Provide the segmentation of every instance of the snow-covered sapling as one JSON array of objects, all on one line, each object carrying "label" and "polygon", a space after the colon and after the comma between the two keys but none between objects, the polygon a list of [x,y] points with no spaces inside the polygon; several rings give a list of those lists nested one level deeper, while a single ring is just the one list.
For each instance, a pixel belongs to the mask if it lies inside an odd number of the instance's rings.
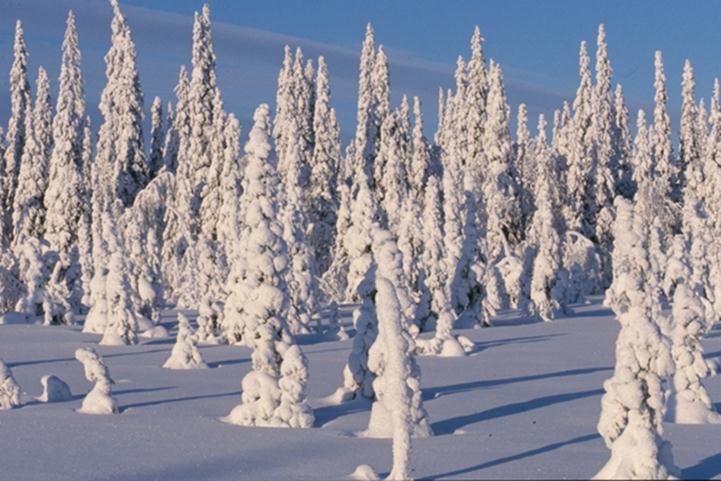
[{"label": "snow-covered sapling", "polygon": [[[398,442],[402,444],[406,441],[396,440],[397,437],[426,437],[432,435],[428,416],[423,405],[420,384],[420,369],[413,354],[414,344],[412,336],[407,332],[402,320],[402,313],[396,290],[392,282],[385,278],[379,277],[376,282],[376,303],[379,329],[378,336],[369,352],[368,367],[376,376],[373,382],[373,387],[376,397],[372,407],[367,436],[377,438],[390,437],[394,438],[394,460]],[[407,452],[403,463],[398,458],[393,463],[407,464]]]},{"label": "snow-covered sapling", "polygon": [[92,348],[79,348],[75,353],[75,358],[83,364],[86,379],[91,382],[95,383],[84,399],[78,412],[89,414],[114,414],[119,412],[116,401],[111,394],[111,386],[114,382],[109,375],[108,369],[100,356]]},{"label": "snow-covered sapling", "polygon": [[170,356],[164,364],[164,368],[177,370],[184,369],[198,369],[207,367],[196,345],[196,339],[189,321],[185,315],[179,312],[178,315],[178,331],[176,341]]},{"label": "snow-covered sapling", "polygon": [[10,368],[0,359],[0,410],[7,410],[21,405],[21,390],[12,375]]}]

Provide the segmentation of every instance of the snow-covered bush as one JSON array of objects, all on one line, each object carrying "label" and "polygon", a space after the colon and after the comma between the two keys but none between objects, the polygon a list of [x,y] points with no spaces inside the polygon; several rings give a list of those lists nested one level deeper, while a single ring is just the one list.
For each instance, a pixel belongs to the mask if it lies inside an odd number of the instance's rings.
[{"label": "snow-covered bush", "polygon": [[5,314],[13,310],[24,291],[22,283],[19,277],[19,272],[17,260],[10,250],[0,246],[0,314]]},{"label": "snow-covered bush", "polygon": [[10,368],[0,359],[0,410],[7,410],[21,405],[21,392],[20,388],[13,377]]},{"label": "snow-covered bush", "polygon": [[[379,334],[369,352],[368,367],[375,375],[373,387],[376,398],[373,404],[368,429],[365,433],[370,437],[394,437],[394,445],[400,442],[395,438],[422,437],[432,436],[428,415],[423,405],[420,384],[421,373],[414,356],[415,343],[403,322],[403,315],[393,282],[379,276],[376,281],[376,300]],[[383,251],[390,251],[389,246],[384,246]]]},{"label": "snow-covered bush", "polygon": [[187,318],[183,313],[178,313],[178,331],[175,344],[173,348],[170,356],[163,365],[164,368],[177,370],[186,369],[198,369],[207,367],[196,345],[196,337],[193,332],[190,323]]},{"label": "snow-covered bush", "polygon": [[81,348],[76,350],[75,354],[75,358],[83,364],[86,379],[94,384],[90,391],[86,395],[78,412],[89,414],[114,414],[119,412],[116,401],[112,396],[111,391],[111,386],[114,382],[109,375],[108,369],[103,360],[92,348]]},{"label": "snow-covered bush", "polygon": [[138,322],[138,314],[133,310],[125,260],[121,252],[112,253],[110,258],[106,283],[107,309],[108,320],[103,337],[100,342],[101,345],[128,345],[136,343],[139,329]]},{"label": "snow-covered bush", "polygon": [[593,242],[577,232],[569,231],[565,235],[563,242],[563,267],[568,273],[568,282],[567,299],[569,303],[582,302],[586,296],[600,292],[602,285],[602,274],[600,260],[597,250]]}]

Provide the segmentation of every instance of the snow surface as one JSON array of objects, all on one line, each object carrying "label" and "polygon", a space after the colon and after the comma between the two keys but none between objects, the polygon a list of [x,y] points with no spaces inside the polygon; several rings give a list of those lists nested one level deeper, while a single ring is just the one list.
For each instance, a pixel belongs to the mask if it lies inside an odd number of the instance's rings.
[{"label": "snow surface", "polygon": [[[309,363],[309,401],[316,419],[313,429],[252,428],[229,425],[218,420],[240,401],[240,381],[250,369],[250,349],[234,346],[199,346],[210,370],[172,371],[161,367],[174,345],[176,312],[164,310],[161,321],[174,338],[142,340],[135,346],[96,346],[100,336],[80,333],[79,327],[44,327],[37,325],[0,325],[0,352],[23,391],[39,396],[41,376],[52,373],[66,381],[74,395],[70,401],[48,404],[32,401],[19,408],[0,412],[0,479],[17,481],[44,480],[129,481],[171,479],[176,481],[277,479],[347,479],[361,464],[371,465],[383,479],[391,468],[391,441],[357,437],[368,426],[370,403],[362,399],[335,406],[326,397],[342,385],[342,372],[352,341],[330,341],[311,335],[298,338]],[[591,478],[604,464],[610,454],[596,431],[603,381],[611,375],[619,324],[597,298],[588,306],[573,306],[577,314],[549,323],[533,323],[509,313],[502,313],[491,328],[458,331],[478,344],[470,356],[459,358],[420,357],[424,401],[435,437],[414,440],[410,474],[416,479]],[[721,432],[717,426],[665,424],[665,435],[673,444],[674,458],[684,478],[721,478]],[[75,412],[90,386],[73,354],[78,347],[95,347],[106,363],[115,382],[113,394],[122,413],[114,416],[87,416]],[[721,356],[721,329],[715,328],[703,342],[707,359]],[[718,377],[705,382],[717,410],[721,409],[721,381]],[[347,324],[351,306],[342,306],[343,321]]]}]

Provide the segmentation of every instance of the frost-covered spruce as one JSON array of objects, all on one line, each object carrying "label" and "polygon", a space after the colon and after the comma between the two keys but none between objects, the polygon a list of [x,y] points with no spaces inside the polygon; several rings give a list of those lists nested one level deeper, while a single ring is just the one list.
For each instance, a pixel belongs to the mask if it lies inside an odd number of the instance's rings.
[{"label": "frost-covered spruce", "polygon": [[287,320],[291,334],[308,333],[311,329],[312,316],[316,313],[318,300],[317,270],[312,249],[309,243],[306,228],[308,224],[308,216],[303,206],[304,198],[302,184],[302,155],[298,136],[291,131],[286,139],[287,143],[284,202],[280,214],[284,240],[287,245],[290,264],[286,274],[286,283],[289,289],[290,302]]},{"label": "frost-covered spruce", "polygon": [[618,217],[616,233],[618,244],[623,243],[629,249],[628,270],[614,274],[621,294],[628,301],[614,310],[622,326],[616,345],[616,364],[613,376],[604,383],[605,394],[602,400],[602,408],[598,428],[611,452],[611,458],[594,478],[599,479],[667,479],[678,474],[673,461],[670,443],[663,439],[663,425],[665,390],[662,380],[673,373],[673,361],[667,340],[661,332],[658,299],[648,275],[651,267],[648,249],[648,231],[628,200],[617,198],[616,203]]},{"label": "frost-covered spruce", "polygon": [[[540,136],[535,153],[538,169],[534,195],[536,207],[530,227],[530,237],[536,243],[532,277],[530,285],[530,297],[533,311],[537,317],[544,321],[549,321],[565,311],[567,283],[567,274],[562,265],[562,253],[561,220],[558,216],[558,205],[556,193],[553,184],[554,180],[551,154],[545,142],[545,136]],[[545,131],[545,119],[541,116],[539,120],[539,134]]]},{"label": "frost-covered spruce", "polygon": [[491,63],[489,78],[489,86],[487,116],[484,128],[484,155],[488,166],[482,187],[486,214],[486,222],[485,229],[487,249],[486,256],[491,267],[504,256],[504,246],[507,242],[512,246],[519,242],[521,237],[519,224],[520,210],[518,191],[511,161],[511,145],[509,127],[508,108],[501,69],[499,65]]},{"label": "frost-covered spruce", "polygon": [[113,10],[111,46],[105,57],[107,82],[101,95],[100,108],[103,119],[99,132],[95,163],[102,172],[101,176],[110,186],[110,195],[121,200],[124,206],[130,206],[138,192],[147,184],[149,177],[149,170],[144,148],[143,125],[143,96],[136,64],[136,50],[128,22],[121,11],[117,0],[110,0]]},{"label": "frost-covered spruce", "polygon": [[318,59],[313,125],[315,138],[313,153],[311,159],[310,190],[309,194],[310,200],[312,228],[309,237],[317,262],[318,273],[322,275],[327,271],[332,262],[330,246],[335,242],[337,213],[339,201],[338,196],[338,175],[341,158],[340,143],[340,130],[336,117],[336,112],[330,105],[331,94],[329,85],[327,67],[324,59],[321,55]]},{"label": "frost-covered spruce", "polygon": [[632,199],[635,192],[635,187],[633,181],[633,167],[631,163],[632,151],[632,139],[629,126],[629,114],[627,106],[625,104],[622,86],[618,84],[614,92],[614,113],[613,136],[612,135],[614,159],[613,164],[617,166],[616,177],[616,195],[620,195],[628,199]]},{"label": "frost-covered spruce", "polygon": [[82,190],[81,214],[78,223],[78,256],[81,272],[80,286],[82,290],[80,301],[83,307],[83,312],[87,313],[87,307],[90,303],[91,293],[91,284],[95,267],[93,258],[92,219],[92,167],[91,163],[92,153],[92,137],[90,119],[87,115],[84,123],[81,161],[84,186]]},{"label": "frost-covered spruce", "polygon": [[224,159],[221,177],[220,190],[220,210],[216,227],[218,241],[223,248],[226,259],[231,259],[234,255],[236,245],[239,235],[239,204],[242,191],[242,159],[240,139],[241,133],[240,121],[231,113],[227,119],[224,132]]},{"label": "frost-covered spruce", "polygon": [[83,400],[81,407],[77,412],[88,414],[115,414],[119,412],[115,398],[111,395],[111,385],[115,383],[110,376],[108,369],[103,360],[92,348],[81,348],[76,350],[75,354],[75,358],[83,364],[86,379],[94,384]]},{"label": "frost-covered spruce", "polygon": [[[386,278],[378,277],[376,281],[376,302],[378,318],[378,336],[369,353],[368,366],[375,375],[373,386],[376,398],[373,404],[368,429],[365,434],[370,437],[392,437],[397,448],[402,449],[401,443],[410,444],[410,437],[426,437],[432,435],[428,416],[423,405],[420,384],[420,369],[414,357],[414,342],[404,326],[402,310],[393,283]],[[399,457],[394,456],[397,469],[402,469],[403,457],[409,454],[398,452]],[[384,251],[390,247],[386,244]]]},{"label": "frost-covered spruce", "polygon": [[403,125],[407,123],[402,121],[401,111],[396,110],[387,115],[381,127],[381,133],[379,151],[374,163],[374,181],[375,188],[374,192],[381,208],[382,217],[385,226],[394,232],[398,232],[401,214],[402,204],[408,188],[407,178],[405,168],[409,154],[408,149],[408,132],[403,130]]},{"label": "frost-covered spruce", "polygon": [[411,150],[410,163],[407,169],[407,175],[410,192],[412,197],[418,202],[423,198],[424,191],[431,168],[431,151],[423,132],[424,124],[420,98],[416,96],[413,99],[413,111],[414,121],[411,139]]},{"label": "frost-covered spruce", "polygon": [[362,301],[362,296],[357,290],[359,283],[365,281],[367,272],[371,267],[372,263],[371,248],[373,241],[371,234],[373,224],[376,219],[376,202],[369,185],[369,180],[361,169],[357,169],[353,187],[354,197],[352,201],[350,218],[352,222],[345,235],[345,245],[348,253],[349,265],[346,285],[347,287],[346,299],[353,302]]},{"label": "frost-covered spruce", "polygon": [[153,101],[151,108],[151,129],[150,136],[151,140],[150,149],[148,157],[148,171],[149,179],[152,180],[157,174],[164,164],[163,151],[165,136],[163,121],[164,121],[162,103],[160,97],[156,96]]},{"label": "frost-covered spruce", "polygon": [[57,253],[51,250],[46,242],[33,238],[29,238],[17,247],[17,253],[20,276],[25,287],[24,294],[18,301],[15,308],[19,312],[23,313],[29,318],[41,316],[45,325],[57,323],[67,311],[67,299],[54,288],[58,285],[49,285],[58,261]]},{"label": "frost-covered spruce", "polygon": [[403,201],[398,232],[398,248],[402,255],[402,272],[407,284],[408,293],[415,307],[414,311],[415,323],[421,331],[424,327],[431,315],[431,293],[426,284],[426,273],[422,263],[422,254],[425,244],[424,234],[421,223],[422,219],[421,210],[421,199],[416,199],[409,195]]},{"label": "frost-covered spruce", "polygon": [[176,172],[178,165],[178,153],[181,144],[186,145],[190,130],[190,122],[188,102],[189,79],[185,65],[181,65],[179,73],[179,80],[174,90],[176,97],[175,109],[171,118],[170,111],[168,109],[168,118],[169,122],[166,132],[163,150],[164,160],[164,167],[171,172]]},{"label": "frost-covered spruce", "polygon": [[701,382],[717,373],[718,366],[703,357],[703,348],[700,341],[707,324],[705,308],[701,300],[687,284],[679,284],[675,289],[672,306],[673,328],[671,337],[672,345],[672,353],[675,365],[672,389],[667,408],[667,416],[669,421],[681,424],[721,424],[721,415],[715,411],[709,394]]},{"label": "frost-covered spruce", "polygon": [[590,239],[593,233],[593,203],[589,192],[590,180],[589,174],[594,164],[593,147],[593,88],[589,57],[585,40],[581,44],[579,54],[579,71],[580,81],[573,104],[573,115],[569,128],[569,142],[567,156],[568,161],[564,217],[569,230],[578,232]]},{"label": "frost-covered spruce", "polygon": [[446,278],[444,265],[445,253],[445,247],[443,241],[442,210],[439,178],[432,174],[427,180],[421,224],[424,237],[424,244],[420,260],[425,274],[424,279],[426,287],[431,294],[431,313],[437,317],[447,307],[446,303],[451,303],[446,288]]},{"label": "frost-covered spruce", "polygon": [[196,337],[192,330],[190,323],[186,316],[182,312],[178,312],[178,329],[175,346],[174,345],[170,356],[163,365],[164,368],[177,370],[188,369],[197,369],[207,367],[196,345]]},{"label": "frost-covered spruce", "polygon": [[46,71],[41,66],[38,71],[36,97],[34,108],[26,117],[25,132],[26,138],[19,172],[17,189],[15,193],[12,216],[13,230],[13,245],[16,246],[29,237],[39,238],[44,234],[45,208],[43,200],[48,180],[48,165],[52,147],[52,110],[50,96],[50,87]]},{"label": "frost-covered spruce", "polygon": [[128,345],[136,343],[139,330],[139,320],[140,316],[135,310],[132,299],[132,292],[129,280],[129,274],[124,250],[119,237],[114,218],[114,213],[109,210],[103,214],[102,222],[104,239],[108,239],[109,255],[107,270],[107,276],[105,280],[105,301],[107,319],[102,338],[100,342],[101,345]]},{"label": "frost-covered spruce", "polygon": [[2,244],[8,246],[12,235],[11,215],[23,153],[27,141],[26,122],[27,115],[32,115],[31,93],[27,70],[28,56],[22,24],[19,20],[16,22],[13,52],[13,61],[10,72],[9,84],[10,88],[10,116],[6,133],[6,145],[3,162],[2,195],[0,200],[4,217],[2,221]]},{"label": "frost-covered spruce", "polygon": [[241,340],[252,348],[252,371],[245,376],[242,382],[242,401],[224,420],[229,423],[250,426],[310,427],[314,419],[303,395],[307,374],[305,358],[289,336],[286,317],[289,300],[284,278],[288,263],[286,248],[277,219],[273,190],[277,180],[270,142],[270,123],[268,106],[264,104],[256,109],[249,141],[245,149],[248,155],[246,172],[248,204],[245,218],[246,228],[242,244],[246,252],[244,271],[226,304],[225,320],[228,324],[226,334],[231,342]]},{"label": "frost-covered spruce", "polygon": [[0,410],[8,410],[19,406],[23,403],[21,399],[22,391],[15,380],[9,367],[0,358]]},{"label": "frost-covered spruce", "polygon": [[650,134],[655,168],[655,174],[658,178],[658,186],[659,192],[665,200],[669,196],[672,201],[676,202],[680,200],[681,191],[676,184],[680,173],[675,162],[672,147],[670,119],[667,109],[667,100],[666,77],[664,71],[663,57],[661,51],[656,51],[654,58],[654,85],[655,93],[654,97],[653,128]]},{"label": "frost-covered spruce", "polygon": [[533,197],[535,182],[537,171],[535,159],[532,150],[530,135],[528,128],[528,117],[526,104],[523,103],[518,105],[516,136],[515,142],[513,144],[513,161],[518,172],[520,181],[519,190],[522,232],[524,236],[527,229],[534,210],[534,201]]},{"label": "frost-covered spruce", "polygon": [[420,331],[416,314],[417,307],[412,298],[409,289],[409,284],[403,269],[404,261],[403,256],[393,235],[389,230],[382,229],[375,223],[372,230],[372,251],[377,267],[377,275],[386,279],[393,283],[401,309],[401,318],[404,330],[415,339]]}]

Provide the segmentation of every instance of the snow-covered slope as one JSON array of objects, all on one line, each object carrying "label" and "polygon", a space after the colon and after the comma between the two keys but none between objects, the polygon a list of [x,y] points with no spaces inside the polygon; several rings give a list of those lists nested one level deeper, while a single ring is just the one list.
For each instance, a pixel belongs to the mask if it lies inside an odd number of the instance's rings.
[{"label": "snow-covered slope", "polygon": [[[310,363],[309,399],[317,420],[313,429],[244,428],[219,422],[239,401],[240,380],[250,368],[248,349],[224,346],[200,347],[209,370],[172,371],[162,368],[175,339],[145,340],[142,345],[122,348],[96,346],[98,336],[82,334],[76,329],[18,325],[0,325],[0,356],[8,363],[22,389],[39,396],[41,376],[54,373],[70,385],[74,399],[54,404],[33,403],[12,411],[0,412],[0,479],[15,480],[157,480],[342,479],[364,462],[387,474],[391,461],[390,441],[357,437],[369,424],[369,404],[326,405],[323,399],[342,384],[342,371],[351,342],[321,342],[308,337],[300,341]],[[414,478],[589,478],[607,461],[609,453],[596,431],[603,382],[612,373],[614,344],[619,327],[609,311],[596,304],[577,308],[577,316],[548,323],[530,323],[505,315],[490,329],[462,331],[479,345],[474,355],[464,358],[420,358],[424,401],[436,436],[414,441],[411,462]],[[666,425],[666,432],[685,478],[721,478],[721,432],[717,426]],[[74,413],[90,386],[72,353],[82,346],[94,346],[103,357],[116,384],[113,391],[122,414],[105,417]],[[721,330],[717,329],[704,341],[707,357],[721,356]],[[708,381],[708,390],[721,409],[721,382],[718,378]],[[166,326],[175,328],[172,313],[165,312]]]}]

